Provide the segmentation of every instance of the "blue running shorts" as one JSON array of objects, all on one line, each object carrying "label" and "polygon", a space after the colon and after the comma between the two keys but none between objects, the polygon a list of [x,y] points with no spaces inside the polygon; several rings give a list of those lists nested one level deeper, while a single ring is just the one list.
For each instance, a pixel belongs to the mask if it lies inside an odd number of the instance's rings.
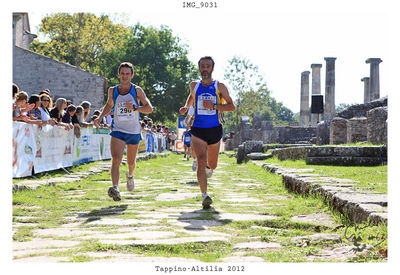
[{"label": "blue running shorts", "polygon": [[134,145],[139,144],[142,139],[141,134],[129,134],[118,131],[113,131],[109,134],[113,137],[122,140],[126,142],[126,144],[130,144]]}]

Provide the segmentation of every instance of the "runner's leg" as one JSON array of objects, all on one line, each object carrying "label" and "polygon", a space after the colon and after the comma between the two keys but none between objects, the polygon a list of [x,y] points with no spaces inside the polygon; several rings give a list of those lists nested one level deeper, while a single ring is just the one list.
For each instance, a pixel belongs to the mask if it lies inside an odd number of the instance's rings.
[{"label": "runner's leg", "polygon": [[127,156],[128,170],[129,176],[132,176],[136,166],[136,156],[138,151],[139,145],[140,144],[134,144],[136,145],[130,144],[128,144],[127,149]]},{"label": "runner's leg", "polygon": [[220,140],[218,143],[209,145],[207,147],[208,165],[209,168],[213,170],[215,170],[217,166],[218,162],[218,158],[220,149]]},{"label": "runner's leg", "polygon": [[205,169],[207,164],[207,143],[199,138],[194,136],[192,136],[192,142],[193,150],[195,153],[197,157],[197,177],[201,192],[203,194],[207,192],[207,181]]},{"label": "runner's leg", "polygon": [[192,151],[191,149],[191,154],[194,160],[195,158],[196,160],[196,154],[194,149],[193,148],[193,143],[191,143]]},{"label": "runner's leg", "polygon": [[125,141],[118,139],[114,137],[111,137],[110,147],[112,159],[111,172],[111,177],[113,186],[118,185],[120,174],[119,168],[122,161],[125,145]]}]

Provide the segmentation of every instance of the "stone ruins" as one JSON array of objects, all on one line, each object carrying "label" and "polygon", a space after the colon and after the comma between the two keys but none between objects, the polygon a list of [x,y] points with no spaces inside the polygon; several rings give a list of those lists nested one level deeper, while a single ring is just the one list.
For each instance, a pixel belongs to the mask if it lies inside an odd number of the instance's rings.
[{"label": "stone ruins", "polygon": [[[263,121],[260,115],[254,115],[252,125],[250,122],[250,118],[246,116],[241,117],[239,133],[234,136],[233,139],[228,139],[225,146],[226,150],[232,150],[247,141],[261,141],[265,144],[272,144],[276,143],[285,144],[315,144],[319,145],[332,144],[339,144],[363,142],[369,142],[373,144],[387,144],[387,96],[380,98],[379,71],[379,64],[383,61],[379,58],[368,58],[365,62],[370,65],[370,75],[361,79],[364,84],[364,103],[353,105],[338,113],[335,112],[335,63],[336,57],[325,57],[325,71],[326,75],[325,80],[324,113],[320,114],[311,113],[310,79],[309,79],[310,71],[301,72],[300,102],[300,122],[298,126],[273,127],[273,121]],[[320,79],[322,64],[311,64],[311,95],[317,95],[321,94],[321,83]]]}]

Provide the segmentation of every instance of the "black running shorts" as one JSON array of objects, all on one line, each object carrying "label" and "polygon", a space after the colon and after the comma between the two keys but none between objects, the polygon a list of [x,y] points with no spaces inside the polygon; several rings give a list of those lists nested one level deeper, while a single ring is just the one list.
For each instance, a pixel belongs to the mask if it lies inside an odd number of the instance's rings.
[{"label": "black running shorts", "polygon": [[191,127],[191,132],[192,136],[199,138],[204,141],[209,145],[215,144],[219,142],[222,137],[223,133],[222,125],[219,125],[219,126],[208,128]]}]

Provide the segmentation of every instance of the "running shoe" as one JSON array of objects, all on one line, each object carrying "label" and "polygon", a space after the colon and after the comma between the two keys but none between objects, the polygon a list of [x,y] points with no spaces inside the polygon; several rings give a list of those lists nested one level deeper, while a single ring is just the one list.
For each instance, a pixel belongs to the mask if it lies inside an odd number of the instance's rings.
[{"label": "running shoe", "polygon": [[193,162],[192,167],[192,171],[196,171],[197,169],[197,159],[194,159]]},{"label": "running shoe", "polygon": [[209,209],[211,204],[212,204],[212,200],[210,196],[209,197],[208,195],[204,197],[202,203],[203,209]]},{"label": "running shoe", "polygon": [[112,198],[113,198],[114,201],[120,201],[121,199],[120,193],[117,187],[115,187],[113,186],[108,189],[108,195]]},{"label": "running shoe", "polygon": [[135,186],[134,183],[133,174],[130,178],[129,175],[129,174],[130,173],[126,172],[127,183],[127,187],[128,191],[133,191]]},{"label": "running shoe", "polygon": [[207,178],[210,178],[212,176],[213,172],[213,170],[208,167],[206,167],[206,174]]}]

